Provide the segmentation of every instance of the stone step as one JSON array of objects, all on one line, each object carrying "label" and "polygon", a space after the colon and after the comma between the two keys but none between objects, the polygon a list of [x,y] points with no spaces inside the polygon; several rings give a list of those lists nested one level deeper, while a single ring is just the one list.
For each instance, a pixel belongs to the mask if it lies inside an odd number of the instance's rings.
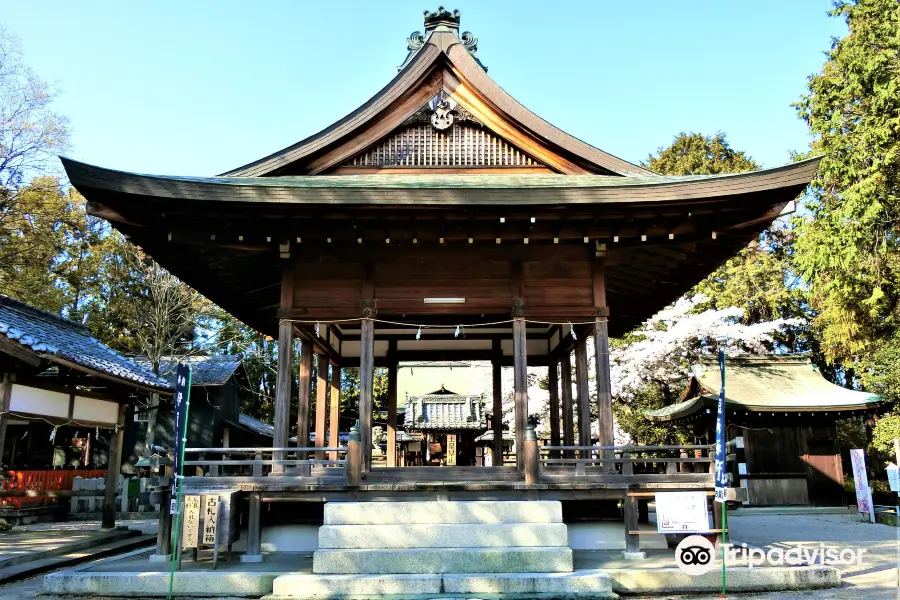
[{"label": "stone step", "polygon": [[326,575],[291,573],[278,576],[274,579],[271,599],[336,600],[368,598],[424,598],[457,595],[488,594],[508,597],[537,598],[617,598],[612,589],[612,579],[604,572],[588,570],[571,573],[518,573],[486,575],[456,574]]},{"label": "stone step", "polygon": [[429,524],[407,525],[325,525],[320,527],[318,533],[318,549],[367,549],[438,548],[519,547],[566,547],[568,542],[567,525],[560,523],[529,523],[525,524]]},{"label": "stone step", "polygon": [[508,547],[490,548],[461,548],[371,549],[318,550],[314,553],[313,572],[320,574],[404,574],[469,573],[516,573],[571,572],[573,568],[572,551],[566,547],[536,548]]},{"label": "stone step", "polygon": [[433,501],[414,502],[329,502],[324,507],[324,525],[394,525],[423,524],[493,524],[516,523],[562,523],[562,509],[560,501],[475,501],[467,502]]}]

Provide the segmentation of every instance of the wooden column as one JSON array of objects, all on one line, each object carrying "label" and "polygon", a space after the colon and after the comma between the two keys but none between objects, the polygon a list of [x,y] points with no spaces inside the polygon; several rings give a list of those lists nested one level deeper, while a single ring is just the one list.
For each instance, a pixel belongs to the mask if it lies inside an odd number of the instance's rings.
[{"label": "wooden column", "polygon": [[[331,363],[331,381],[330,390],[331,398],[329,428],[329,447],[340,447],[340,403],[341,381],[341,367],[335,363]],[[338,460],[339,458],[337,451],[330,453],[330,460]]]},{"label": "wooden column", "polygon": [[171,490],[169,486],[165,486],[160,493],[160,505],[158,517],[158,530],[157,534],[155,559],[151,556],[151,561],[161,561],[169,558],[172,550],[172,521],[170,511]]},{"label": "wooden column", "polygon": [[[286,447],[289,437],[290,397],[291,393],[293,352],[293,324],[288,321],[280,321],[279,326],[278,351],[274,425],[273,447],[280,448]],[[284,472],[284,466],[276,464],[272,468],[272,472]],[[279,460],[284,458],[284,453],[274,453],[274,459]]]},{"label": "wooden column", "polygon": [[623,507],[625,526],[625,547],[624,554],[626,558],[635,559],[644,557],[640,552],[640,536],[634,532],[638,531],[639,523],[638,497],[629,496],[627,490],[623,503]]},{"label": "wooden column", "polygon": [[372,443],[372,419],[374,384],[374,323],[372,319],[366,318],[361,323],[360,387],[359,404],[360,426],[360,441],[362,452],[362,466],[364,471],[371,471]]},{"label": "wooden column", "polygon": [[514,370],[515,416],[516,429],[515,435],[517,467],[520,472],[524,470],[524,448],[525,432],[528,414],[527,379],[526,323],[523,318],[515,318],[513,322]]},{"label": "wooden column", "polygon": [[108,452],[108,459],[101,527],[102,530],[113,529],[115,525],[116,505],[116,494],[118,490],[118,478],[121,468],[122,450],[124,435],[124,425],[127,406],[120,402],[118,416],[117,427],[111,435]]},{"label": "wooden column", "polygon": [[502,368],[499,362],[495,360],[492,364],[493,394],[493,416],[492,427],[494,435],[493,454],[493,466],[503,466],[503,408],[502,385]]},{"label": "wooden column", "polygon": [[[298,369],[298,404],[297,427],[297,447],[309,447],[309,442],[310,420],[309,421],[310,398],[312,382],[312,374],[313,348],[311,342],[303,338],[300,345],[300,359]],[[300,470],[301,475],[307,475],[310,471],[304,464]],[[298,453],[298,459],[308,459],[309,455],[305,453]]]},{"label": "wooden column", "polygon": [[[600,446],[614,446],[611,382],[609,347],[608,322],[606,317],[597,317],[595,323],[595,358],[596,372],[599,443]],[[611,455],[611,453],[604,452],[604,455]]]},{"label": "wooden column", "polygon": [[571,357],[569,353],[565,353],[561,358],[560,364],[563,423],[564,430],[563,435],[563,445],[571,446],[575,445],[574,428],[574,422],[575,424],[572,391],[571,364]]},{"label": "wooden column", "polygon": [[2,461],[5,449],[5,442],[8,418],[8,413],[11,401],[12,383],[12,375],[9,373],[4,373],[0,382],[0,469],[4,463]]},{"label": "wooden column", "polygon": [[[551,446],[556,446],[560,445],[560,416],[559,411],[560,407],[559,398],[558,365],[556,361],[551,361],[548,372],[549,399],[550,409],[550,426]],[[552,456],[558,456],[558,452],[554,452]]]},{"label": "wooden column", "polygon": [[249,505],[247,529],[247,540],[245,552],[240,558],[241,562],[262,562],[261,547],[261,495],[258,491],[248,494]]},{"label": "wooden column", "polygon": [[[609,352],[608,315],[603,257],[599,257],[595,261],[593,268],[593,301],[597,315],[594,327],[595,353],[595,366],[596,374],[599,446],[614,446],[611,384]],[[612,457],[612,452],[603,452],[604,457]],[[604,464],[605,468],[613,466]]]},{"label": "wooden column", "polygon": [[[317,373],[315,425],[315,446],[319,448],[323,448],[327,447],[326,438],[327,436],[326,431],[328,411],[328,360],[322,353],[316,356]],[[315,460],[324,460],[325,456],[324,452],[315,452]]]},{"label": "wooden column", "polygon": [[578,420],[579,438],[578,445],[585,446],[591,446],[589,384],[587,370],[587,359],[586,344],[582,334],[576,342],[575,349],[575,359],[576,383],[578,407]]},{"label": "wooden column", "polygon": [[387,467],[397,467],[396,437],[397,419],[397,392],[398,364],[395,358],[396,339],[390,341],[389,356],[390,362],[388,376],[388,411],[387,434]]}]

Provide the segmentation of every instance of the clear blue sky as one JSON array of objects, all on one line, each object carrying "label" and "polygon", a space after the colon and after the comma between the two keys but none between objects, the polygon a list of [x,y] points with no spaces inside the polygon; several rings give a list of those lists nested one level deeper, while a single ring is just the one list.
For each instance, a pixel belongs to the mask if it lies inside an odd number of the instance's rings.
[{"label": "clear blue sky", "polygon": [[[386,85],[405,56],[405,38],[422,26],[422,11],[438,6],[421,0],[380,2],[332,0],[328,2],[275,1],[25,2],[0,1],[0,24],[22,40],[27,61],[44,79],[57,82],[63,91],[56,108],[70,117],[73,128],[72,158],[114,168],[159,174],[212,175],[269,154],[333,123]],[[806,77],[820,69],[831,37],[845,34],[844,22],[827,16],[830,0],[574,2],[461,0],[444,5],[462,12],[462,27],[479,37],[479,56],[496,82],[538,115],[593,145],[637,163],[681,131],[726,132],[733,147],[743,150],[768,167],[789,162],[789,151],[807,148],[808,132],[790,105],[804,92]]]}]

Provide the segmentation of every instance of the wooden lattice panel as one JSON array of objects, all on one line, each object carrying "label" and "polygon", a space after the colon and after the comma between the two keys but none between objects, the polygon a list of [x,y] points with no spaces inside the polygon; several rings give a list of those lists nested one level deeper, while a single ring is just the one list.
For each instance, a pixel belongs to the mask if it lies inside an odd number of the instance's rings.
[{"label": "wooden lattice panel", "polygon": [[348,167],[472,167],[523,168],[544,166],[542,164],[499,137],[484,129],[466,124],[455,124],[443,131],[438,131],[429,124],[418,124],[407,127],[353,158],[342,166]]}]

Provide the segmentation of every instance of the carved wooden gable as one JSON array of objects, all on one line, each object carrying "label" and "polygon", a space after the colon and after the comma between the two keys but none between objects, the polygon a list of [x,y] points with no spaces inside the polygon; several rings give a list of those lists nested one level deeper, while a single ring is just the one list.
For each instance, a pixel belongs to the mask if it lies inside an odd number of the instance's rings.
[{"label": "carved wooden gable", "polygon": [[390,134],[365,150],[343,163],[336,171],[349,173],[355,171],[422,169],[525,169],[542,172],[551,171],[545,165],[518,147],[494,133],[448,94],[443,89]]}]

